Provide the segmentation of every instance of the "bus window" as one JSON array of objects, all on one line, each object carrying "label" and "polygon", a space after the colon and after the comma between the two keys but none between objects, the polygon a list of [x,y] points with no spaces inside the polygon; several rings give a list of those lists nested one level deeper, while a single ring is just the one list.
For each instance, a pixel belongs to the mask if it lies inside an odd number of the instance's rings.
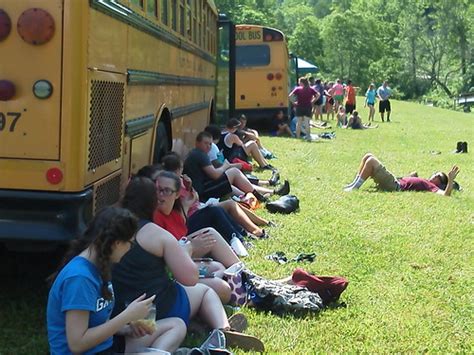
[{"label": "bus window", "polygon": [[161,21],[164,25],[168,26],[169,25],[168,6],[168,0],[162,0],[161,3]]},{"label": "bus window", "polygon": [[236,66],[239,67],[265,66],[270,63],[270,50],[269,46],[265,45],[241,45],[236,47]]},{"label": "bus window", "polygon": [[142,0],[131,0],[131,2],[132,4],[137,6],[141,8],[142,10],[144,7],[144,1]]},{"label": "bus window", "polygon": [[148,0],[147,3],[147,14],[156,17],[158,17],[157,8],[157,0]]},{"label": "bus window", "polygon": [[177,27],[178,19],[177,20],[178,7],[177,0],[172,0],[172,10],[171,8],[172,14],[172,29],[175,31],[177,31]]}]

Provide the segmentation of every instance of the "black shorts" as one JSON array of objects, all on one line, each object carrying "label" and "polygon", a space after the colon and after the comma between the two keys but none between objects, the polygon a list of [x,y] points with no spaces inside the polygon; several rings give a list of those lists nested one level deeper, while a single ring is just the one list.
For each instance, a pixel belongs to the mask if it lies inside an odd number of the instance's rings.
[{"label": "black shorts", "polygon": [[345,105],[345,109],[347,114],[352,114],[355,109],[356,109],[356,105],[354,104],[350,104],[346,103]]},{"label": "black shorts", "polygon": [[298,106],[296,108],[296,117],[304,117],[302,116],[311,117],[312,115],[312,107],[310,106],[307,107],[305,106],[302,107]]},{"label": "black shorts", "polygon": [[379,101],[379,113],[384,113],[385,111],[389,112],[391,111],[391,107],[390,102],[389,100]]},{"label": "black shorts", "polygon": [[206,201],[210,198],[219,198],[224,196],[232,192],[232,187],[228,180],[227,176],[224,172],[221,177],[216,180],[211,180],[205,183],[204,184],[202,193],[200,194],[200,198],[202,201]]}]

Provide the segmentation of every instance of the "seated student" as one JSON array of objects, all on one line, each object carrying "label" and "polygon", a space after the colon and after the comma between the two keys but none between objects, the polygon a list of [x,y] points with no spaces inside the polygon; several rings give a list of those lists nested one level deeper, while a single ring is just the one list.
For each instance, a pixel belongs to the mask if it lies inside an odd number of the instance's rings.
[{"label": "seated student", "polygon": [[392,173],[388,171],[376,157],[369,153],[362,158],[358,173],[353,182],[343,189],[348,192],[359,189],[366,180],[370,177],[377,183],[379,189],[383,191],[429,191],[446,196],[450,196],[453,188],[453,182],[459,172],[459,168],[455,165],[446,176],[446,173],[439,172],[427,179],[420,178],[416,176],[409,176],[400,178],[396,178]]},{"label": "seated student", "polygon": [[[259,238],[268,238],[269,236],[264,230],[257,226],[241,207],[238,203],[231,199],[223,201],[219,201],[216,205],[201,207],[197,193],[192,187],[192,182],[190,178],[182,174],[183,169],[180,157],[175,152],[171,152],[163,157],[162,162],[163,168],[176,174],[181,180],[179,197],[182,205],[187,211],[187,219],[186,224],[191,232],[195,231],[198,229],[210,226],[214,227],[224,237],[233,233],[241,234],[241,228]],[[268,225],[268,220],[262,223]]]},{"label": "seated student", "polygon": [[[193,243],[187,243],[182,247],[173,235],[152,222],[153,214],[157,207],[157,190],[154,182],[150,179],[143,177],[135,177],[130,182],[126,189],[122,202],[122,206],[128,209],[139,218],[139,228],[135,238],[135,243],[112,271],[112,280],[114,285],[116,299],[113,314],[118,314],[124,309],[127,302],[144,293],[156,296],[154,300],[156,307],[156,319],[161,319],[169,317],[180,317],[188,326],[190,319],[198,316],[204,322],[213,329],[221,329],[225,334],[228,346],[234,346],[249,350],[247,339],[252,337],[236,332],[229,331],[229,322],[219,297],[211,288],[198,282],[199,278],[198,268],[189,255],[193,253]],[[206,238],[203,248],[215,243]]]},{"label": "seated student", "polygon": [[210,149],[212,141],[212,135],[205,131],[199,133],[196,138],[195,148],[189,153],[184,163],[184,173],[190,177],[201,201],[206,201],[211,197],[219,198],[229,194],[233,194],[238,196],[251,191],[262,203],[268,199],[262,194],[277,194],[281,195],[288,194],[290,189],[289,184],[286,180],[282,187],[274,190],[267,189],[259,186],[252,185],[242,172],[227,162],[217,169],[212,165],[207,154]]},{"label": "seated student", "polygon": [[[165,229],[169,232],[178,240],[185,238],[191,242],[192,248],[192,258],[200,258],[208,256],[212,257],[216,261],[211,265],[207,265],[209,272],[221,272],[226,268],[238,262],[239,259],[228,244],[233,236],[237,237],[237,231],[233,232],[233,228],[227,220],[227,228],[231,234],[226,236],[226,239],[211,226],[218,222],[223,225],[226,220],[212,222],[208,216],[219,218],[226,217],[224,211],[218,208],[195,212],[197,220],[191,222],[191,226],[196,223],[198,227],[189,231],[186,222],[186,215],[188,207],[181,204],[180,197],[180,191],[181,181],[177,175],[168,171],[160,171],[156,179],[156,183],[158,195],[158,203],[153,215],[153,222]],[[223,303],[227,303],[230,299],[231,291],[228,283],[222,280],[223,273],[220,277],[200,279],[200,282],[206,284],[215,290],[220,297]],[[211,211],[220,210],[221,215],[215,215]],[[200,218],[203,223],[197,224]]]},{"label": "seated student", "polygon": [[370,123],[367,125],[363,124],[361,119],[358,113],[358,111],[354,110],[351,116],[350,116],[348,124],[343,128],[362,129],[367,129],[378,128],[378,125],[372,126],[371,127]]},{"label": "seated student", "polygon": [[285,116],[283,110],[279,110],[272,120],[271,129],[272,134],[276,136],[281,136],[286,135],[291,137],[293,134],[288,123],[288,119]]},{"label": "seated student", "polygon": [[337,126],[340,127],[345,127],[347,124],[347,117],[345,109],[342,105],[340,105],[337,112]]},{"label": "seated student", "polygon": [[236,133],[241,140],[245,143],[251,141],[255,141],[262,154],[264,158],[269,159],[274,158],[273,154],[262,145],[258,131],[247,127],[247,117],[243,114],[239,115],[239,120],[241,124],[239,128]]},{"label": "seated student", "polygon": [[205,127],[204,131],[209,132],[212,136],[212,141],[211,148],[208,153],[209,158],[212,164],[216,169],[222,166],[225,160],[223,153],[219,149],[217,145],[219,143],[221,136],[221,129],[216,125],[209,125]]},{"label": "seated student", "polygon": [[225,158],[230,161],[236,158],[246,161],[249,155],[255,160],[262,169],[274,170],[274,167],[269,164],[268,163],[263,156],[258,146],[254,140],[250,140],[245,143],[243,143],[236,133],[237,130],[241,125],[240,121],[234,118],[229,120],[226,125],[226,129],[222,132],[220,142],[219,140],[218,146],[223,152]]},{"label": "seated student", "polygon": [[[107,207],[97,213],[82,237],[74,240],[59,269],[52,277],[54,282],[49,293],[47,311],[47,325],[50,350],[52,354],[63,354],[82,353],[86,354],[107,353],[111,354],[115,351],[135,352],[144,347],[152,347],[167,351],[175,351],[186,335],[186,327],[183,321],[178,318],[166,318],[156,321],[155,331],[134,321],[146,318],[156,296],[147,297],[143,291],[128,299],[130,304],[113,318],[110,317],[114,303],[114,294],[110,280],[110,270],[113,263],[117,263],[133,244],[137,226],[137,219],[127,210],[114,207]],[[115,333],[125,335],[126,347],[121,349],[114,347],[112,337]]]}]

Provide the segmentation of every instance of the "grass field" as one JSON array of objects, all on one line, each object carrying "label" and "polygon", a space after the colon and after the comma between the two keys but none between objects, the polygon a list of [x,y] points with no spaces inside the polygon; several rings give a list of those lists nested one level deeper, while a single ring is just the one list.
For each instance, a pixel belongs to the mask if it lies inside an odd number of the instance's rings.
[{"label": "grass field", "polygon": [[[285,138],[263,137],[263,143],[279,157],[271,163],[280,169],[282,177],[290,179],[292,192],[300,198],[301,211],[291,215],[269,215],[263,209],[258,213],[274,220],[279,226],[269,230],[272,239],[257,242],[246,262],[253,271],[268,278],[287,277],[297,265],[320,275],[342,275],[351,281],[341,299],[348,307],[325,310],[321,313],[300,318],[290,316],[280,317],[247,309],[242,310],[250,320],[249,333],[259,336],[264,342],[269,353],[408,353],[421,352],[444,353],[473,353],[473,303],[474,171],[474,116],[410,103],[393,101],[393,122],[381,124],[378,129],[362,131],[336,129],[336,140],[308,143]],[[0,354],[43,354],[47,352],[44,322],[44,310],[47,292],[40,271],[20,275],[28,281],[6,278],[0,297]],[[361,157],[370,151],[380,158],[392,172],[400,176],[415,170],[422,176],[428,177],[437,170],[448,170],[454,163],[462,168],[457,180],[464,189],[447,198],[430,193],[378,193],[370,180],[358,192],[344,193],[341,188],[353,179]],[[281,250],[291,257],[300,252],[315,252],[318,258],[312,263],[279,265],[265,259],[265,255]],[[469,141],[471,152],[467,154],[453,154],[457,141]],[[361,109],[362,118],[367,117],[366,109]]]}]

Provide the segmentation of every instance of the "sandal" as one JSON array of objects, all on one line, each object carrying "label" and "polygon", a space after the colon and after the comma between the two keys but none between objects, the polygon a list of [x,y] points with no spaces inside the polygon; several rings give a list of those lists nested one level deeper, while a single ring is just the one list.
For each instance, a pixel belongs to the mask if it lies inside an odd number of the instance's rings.
[{"label": "sandal", "polygon": [[314,253],[301,253],[297,255],[290,261],[300,262],[303,261],[313,262],[315,260],[316,256],[316,254]]},{"label": "sandal", "polygon": [[253,336],[237,332],[230,330],[220,330],[224,333],[226,340],[226,345],[229,347],[238,348],[247,351],[264,352],[265,350],[263,342],[259,339]]},{"label": "sandal", "polygon": [[248,326],[248,322],[246,316],[242,313],[236,313],[231,316],[228,319],[230,330],[238,332],[242,332],[246,330]]}]

